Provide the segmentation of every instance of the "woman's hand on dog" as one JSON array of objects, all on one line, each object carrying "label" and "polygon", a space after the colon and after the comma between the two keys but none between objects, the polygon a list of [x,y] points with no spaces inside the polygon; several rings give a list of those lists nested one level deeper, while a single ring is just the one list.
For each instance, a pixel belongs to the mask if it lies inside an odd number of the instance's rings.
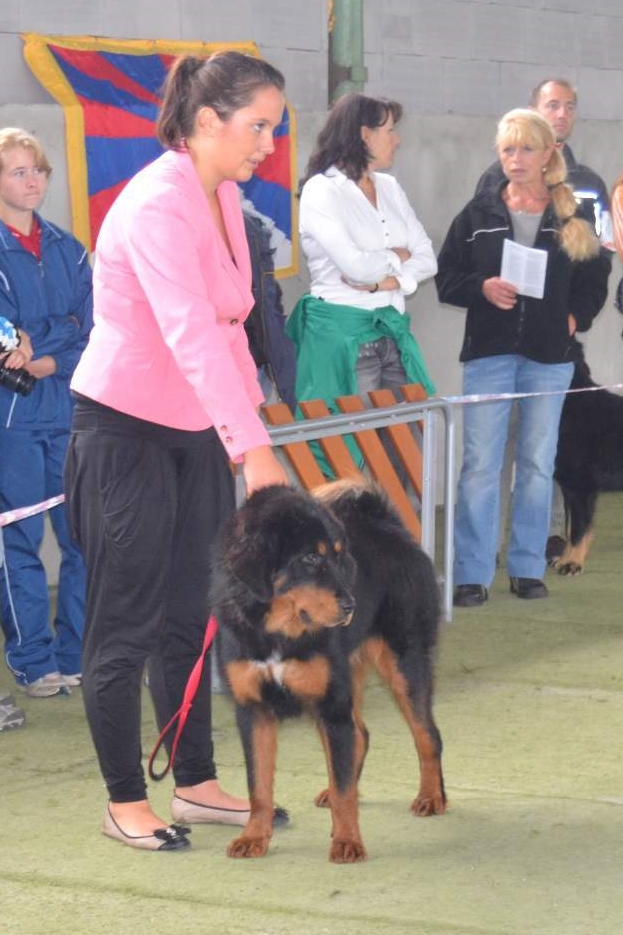
[{"label": "woman's hand on dog", "polygon": [[288,479],[285,469],[277,458],[272,448],[267,445],[248,450],[244,455],[243,470],[247,496],[262,487],[274,484],[288,485]]}]

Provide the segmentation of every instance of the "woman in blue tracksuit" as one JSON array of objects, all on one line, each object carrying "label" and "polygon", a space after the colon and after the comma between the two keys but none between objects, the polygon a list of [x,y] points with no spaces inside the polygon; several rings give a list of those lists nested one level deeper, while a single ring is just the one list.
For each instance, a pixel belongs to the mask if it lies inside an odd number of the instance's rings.
[{"label": "woman in blue tracksuit", "polygon": [[[45,195],[51,168],[37,140],[23,130],[8,127],[0,131],[0,315],[25,335],[21,346],[32,347],[32,360],[18,348],[4,357],[5,368],[23,366],[37,380],[27,396],[13,390],[12,380],[0,377],[0,512],[34,504],[63,492],[62,472],[71,418],[70,377],[87,342],[92,323],[91,272],[85,248],[71,235],[40,217],[36,212]],[[51,523],[61,551],[57,609],[53,630],[50,625],[47,580],[39,554],[44,528],[43,514],[10,524],[2,529],[3,550],[0,554],[0,606],[7,664],[21,687],[34,697],[45,697],[67,691],[67,685],[80,683],[81,647],[84,619],[84,569],[80,552],[70,539],[64,504],[50,510]]]}]

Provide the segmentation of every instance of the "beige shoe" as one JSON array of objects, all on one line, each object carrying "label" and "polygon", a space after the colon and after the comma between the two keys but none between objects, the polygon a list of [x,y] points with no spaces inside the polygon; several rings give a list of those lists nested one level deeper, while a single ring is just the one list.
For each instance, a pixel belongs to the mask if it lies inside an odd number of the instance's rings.
[{"label": "beige shoe", "polygon": [[23,685],[19,684],[17,687],[31,697],[36,698],[45,698],[63,694],[67,695],[71,694],[71,690],[59,672],[52,672],[41,677],[32,682]]},{"label": "beige shoe", "polygon": [[[212,823],[239,826],[245,827],[250,817],[250,809],[228,809],[204,805],[183,798],[175,794],[170,808],[173,819],[188,824]],[[283,807],[275,806],[273,813],[273,827],[285,827],[289,822],[289,814]]]},{"label": "beige shoe", "polygon": [[200,804],[175,795],[171,803],[171,815],[175,821],[191,824],[200,823],[212,823],[243,826],[247,824],[250,814],[250,809],[235,810],[219,808]]},{"label": "beige shoe", "polygon": [[157,851],[176,850],[191,846],[186,835],[190,833],[190,829],[174,825],[157,829],[152,834],[136,836],[126,834],[117,823],[113,817],[108,807],[103,818],[102,830],[104,834],[133,848]]}]

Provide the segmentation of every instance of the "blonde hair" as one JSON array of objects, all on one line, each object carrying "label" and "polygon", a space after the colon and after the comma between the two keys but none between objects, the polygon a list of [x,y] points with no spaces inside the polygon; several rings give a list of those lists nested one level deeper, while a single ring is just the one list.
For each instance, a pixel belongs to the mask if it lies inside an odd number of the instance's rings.
[{"label": "blonde hair", "polygon": [[7,127],[0,130],[0,172],[4,167],[4,155],[7,151],[16,147],[21,147],[33,153],[36,168],[43,172],[49,177],[52,171],[52,168],[46,157],[41,145],[34,135],[20,128]]},{"label": "blonde hair", "polygon": [[551,149],[551,156],[543,172],[543,180],[550,192],[553,210],[560,223],[558,237],[562,248],[573,261],[585,261],[599,254],[600,244],[592,225],[587,221],[576,216],[577,205],[572,189],[565,181],[567,173],[565,161],[557,146],[553,130],[548,121],[537,112],[531,109],[516,108],[504,115],[498,125],[495,143],[498,153],[507,145],[530,145],[539,150]]}]

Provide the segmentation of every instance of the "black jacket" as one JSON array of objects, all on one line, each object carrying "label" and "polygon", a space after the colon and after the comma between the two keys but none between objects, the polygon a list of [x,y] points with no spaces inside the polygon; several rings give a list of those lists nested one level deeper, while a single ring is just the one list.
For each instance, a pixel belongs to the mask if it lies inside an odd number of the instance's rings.
[{"label": "black jacket", "polygon": [[486,279],[500,275],[504,239],[513,239],[511,219],[501,195],[505,182],[495,191],[485,190],[472,199],[452,222],[438,258],[437,289],[440,301],[468,309],[460,361],[503,354],[518,354],[541,363],[560,363],[575,359],[575,342],[568,335],[568,315],[574,314],[578,331],[587,331],[607,298],[607,281],[611,266],[610,254],[603,248],[594,259],[583,262],[573,262],[559,246],[557,232],[560,225],[550,205],[544,213],[534,246],[549,252],[543,300],[520,295],[513,310],[504,311],[489,303],[482,293],[482,284]]},{"label": "black jacket", "polygon": [[259,218],[244,211],[245,228],[250,254],[252,270],[252,288],[255,304],[245,323],[250,350],[257,366],[265,368],[281,399],[294,410],[296,403],[295,391],[296,355],[294,345],[285,332],[285,322],[281,289],[274,275],[274,263],[269,230]]}]

